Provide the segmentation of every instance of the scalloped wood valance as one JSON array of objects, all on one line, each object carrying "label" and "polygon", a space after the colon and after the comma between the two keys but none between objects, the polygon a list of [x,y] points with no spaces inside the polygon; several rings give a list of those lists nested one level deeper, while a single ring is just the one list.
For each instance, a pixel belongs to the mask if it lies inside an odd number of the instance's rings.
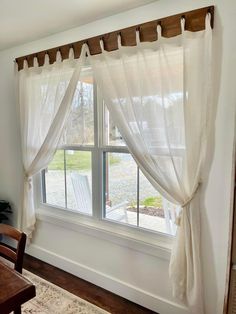
[{"label": "scalloped wood valance", "polygon": [[18,65],[18,72],[23,68],[25,59],[27,62],[29,67],[33,67],[34,59],[36,56],[39,66],[44,66],[45,56],[48,53],[50,65],[55,62],[57,53],[59,51],[63,60],[69,58],[69,50],[72,48],[74,52],[74,58],[79,58],[80,56],[82,46],[85,42],[88,44],[91,55],[99,54],[101,51],[100,40],[103,40],[105,50],[110,51],[118,49],[118,43],[117,38],[119,34],[121,37],[121,44],[124,46],[132,46],[136,45],[136,31],[139,31],[140,35],[140,42],[149,42],[158,40],[157,29],[157,25],[161,25],[162,36],[168,38],[176,36],[181,33],[181,19],[185,18],[185,30],[193,32],[201,31],[205,29],[205,19],[207,14],[211,13],[211,26],[213,29],[214,17],[214,5],[186,12],[167,17],[141,24],[126,28],[90,38],[49,49],[23,56],[15,59]]}]

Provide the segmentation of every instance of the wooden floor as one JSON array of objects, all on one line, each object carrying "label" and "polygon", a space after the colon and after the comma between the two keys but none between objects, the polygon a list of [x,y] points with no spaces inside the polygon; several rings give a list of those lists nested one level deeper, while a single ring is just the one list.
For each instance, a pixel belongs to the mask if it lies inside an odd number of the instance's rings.
[{"label": "wooden floor", "polygon": [[49,281],[86,300],[106,310],[111,313],[122,314],[154,314],[155,312],[149,310],[125,299],[97,286],[90,283],[66,272],[53,266],[39,260],[28,255],[25,255],[24,268],[41,277]]}]

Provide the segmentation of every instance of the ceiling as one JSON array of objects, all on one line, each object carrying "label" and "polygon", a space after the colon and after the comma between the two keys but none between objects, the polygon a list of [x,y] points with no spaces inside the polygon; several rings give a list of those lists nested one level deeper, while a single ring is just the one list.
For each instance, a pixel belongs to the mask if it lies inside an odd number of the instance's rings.
[{"label": "ceiling", "polygon": [[156,0],[41,0],[37,1],[29,0],[1,0],[0,5],[0,50],[2,50],[41,38],[75,27],[83,25],[93,21],[150,3]]}]

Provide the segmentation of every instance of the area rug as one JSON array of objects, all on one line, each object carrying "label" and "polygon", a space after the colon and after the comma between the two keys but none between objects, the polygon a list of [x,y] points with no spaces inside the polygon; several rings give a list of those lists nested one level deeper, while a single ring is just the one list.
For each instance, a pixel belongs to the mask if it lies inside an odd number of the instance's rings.
[{"label": "area rug", "polygon": [[72,314],[109,314],[108,312],[80,298],[57,286],[23,269],[23,275],[33,283],[36,287],[36,297],[22,305],[22,314]]}]

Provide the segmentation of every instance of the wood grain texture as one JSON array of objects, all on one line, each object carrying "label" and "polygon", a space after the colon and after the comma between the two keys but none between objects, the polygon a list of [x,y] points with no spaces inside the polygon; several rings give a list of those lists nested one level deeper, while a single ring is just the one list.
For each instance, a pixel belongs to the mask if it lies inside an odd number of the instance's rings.
[{"label": "wood grain texture", "polygon": [[101,54],[100,40],[104,41],[104,49],[107,51],[112,51],[118,49],[118,44],[117,40],[118,36],[121,36],[121,42],[123,46],[136,46],[136,31],[139,31],[141,42],[150,42],[158,40],[157,31],[157,25],[160,25],[162,30],[162,36],[168,38],[176,36],[181,33],[181,19],[185,18],[185,30],[193,32],[201,31],[205,29],[205,19],[207,14],[211,13],[211,26],[213,29],[214,19],[214,5],[182,13],[156,20],[122,29],[90,38],[80,41],[53,48],[14,59],[17,63],[19,72],[24,66],[24,61],[28,62],[28,67],[32,67],[34,63],[34,58],[37,58],[39,66],[44,65],[45,54],[49,55],[50,64],[56,61],[56,55],[58,51],[61,53],[62,60],[69,58],[69,51],[71,47],[73,49],[75,58],[79,58],[81,52],[81,48],[84,43],[88,44],[91,55]]},{"label": "wood grain texture", "polygon": [[20,273],[22,273],[22,268],[24,255],[26,240],[26,234],[15,228],[9,225],[8,225],[1,223],[0,226],[0,234],[8,237],[12,239],[16,240],[17,244],[16,246],[16,250],[15,250],[11,247],[0,241],[0,256],[14,263],[14,268]]},{"label": "wood grain texture", "polygon": [[20,305],[29,300],[35,296],[35,286],[29,281],[23,277],[16,271],[10,268],[6,265],[0,261],[0,279],[1,277],[0,284],[0,313],[5,314],[9,313],[14,310],[20,311]]},{"label": "wood grain texture", "polygon": [[231,270],[230,278],[230,282],[229,297],[228,310],[228,314],[236,314],[236,270],[234,269]]},{"label": "wood grain texture", "polygon": [[231,234],[229,236],[230,240],[229,241],[229,249],[230,247],[228,259],[229,258],[228,264],[229,262],[229,268],[227,272],[227,275],[226,282],[228,285],[225,292],[224,305],[224,313],[231,314],[236,314],[236,260],[236,167],[235,165],[234,172],[234,191],[233,206]]}]

